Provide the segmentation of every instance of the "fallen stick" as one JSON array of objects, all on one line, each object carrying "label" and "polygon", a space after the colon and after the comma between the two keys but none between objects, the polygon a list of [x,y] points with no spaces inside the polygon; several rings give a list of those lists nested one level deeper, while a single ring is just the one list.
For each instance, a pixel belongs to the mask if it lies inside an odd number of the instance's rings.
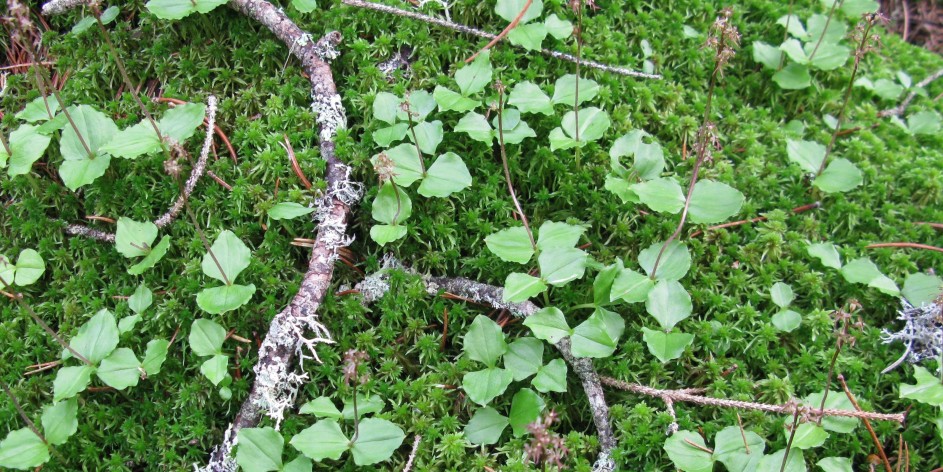
[{"label": "fallen stick", "polygon": [[[599,472],[610,472],[616,469],[611,454],[616,445],[609,416],[609,410],[600,381],[590,358],[580,358],[573,356],[569,338],[564,338],[554,345],[579,377],[589,402],[601,449],[593,470]],[[529,301],[518,303],[504,302],[503,297],[503,288],[459,277],[430,277],[423,277],[427,293],[434,295],[448,293],[461,300],[490,306],[496,309],[506,310],[517,317],[527,317],[537,312],[540,307]],[[365,304],[374,302],[383,296],[390,288],[387,275],[390,269],[403,269],[396,260],[389,259],[384,262],[384,270],[367,277],[353,288],[359,291]]]},{"label": "fallen stick", "polygon": [[[878,112],[878,117],[899,116],[903,114],[910,103],[914,100],[917,95],[917,91],[912,91],[898,106]],[[916,84],[914,88],[917,89],[923,88],[927,86],[932,82],[942,77],[943,77],[943,69],[940,69],[928,76],[924,79]]]},{"label": "fallen stick", "polygon": [[[462,33],[493,40],[500,36],[464,25],[419,13],[377,3],[360,0],[342,0],[343,4],[350,6],[369,9],[421,21],[454,30]],[[638,78],[661,79],[659,74],[649,74],[632,70],[627,68],[607,65],[577,57],[572,55],[544,48],[539,51],[543,54],[558,59],[571,62],[604,71]]]}]

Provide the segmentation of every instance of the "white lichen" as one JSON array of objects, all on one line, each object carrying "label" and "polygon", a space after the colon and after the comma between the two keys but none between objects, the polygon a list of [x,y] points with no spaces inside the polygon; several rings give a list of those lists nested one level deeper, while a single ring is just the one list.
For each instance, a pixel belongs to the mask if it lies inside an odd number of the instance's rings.
[{"label": "white lichen", "polygon": [[317,115],[316,121],[319,125],[320,131],[319,136],[322,141],[332,141],[338,130],[346,127],[346,114],[340,96],[335,92],[326,90],[322,84],[315,84],[312,88],[312,109]]},{"label": "white lichen", "polygon": [[901,299],[902,307],[897,318],[905,322],[904,326],[899,332],[892,332],[884,328],[882,335],[882,341],[886,344],[899,341],[905,345],[905,351],[900,358],[882,371],[882,373],[887,373],[906,361],[915,364],[927,359],[940,359],[943,354],[943,303],[939,300],[915,308],[907,300]]},{"label": "white lichen", "polygon": [[91,0],[53,0],[44,4],[42,8],[42,13],[45,15],[55,15],[64,13],[74,8],[91,4]]}]

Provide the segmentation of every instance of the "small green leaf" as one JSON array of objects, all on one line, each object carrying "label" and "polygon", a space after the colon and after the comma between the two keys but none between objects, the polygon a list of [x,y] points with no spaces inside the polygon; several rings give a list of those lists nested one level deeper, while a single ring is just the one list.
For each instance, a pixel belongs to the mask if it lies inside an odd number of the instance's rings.
[{"label": "small green leaf", "polygon": [[310,214],[315,210],[314,208],[306,207],[298,203],[292,202],[283,202],[275,205],[267,211],[267,215],[274,220],[291,219]]},{"label": "small green leaf", "polygon": [[807,30],[809,38],[817,42],[821,39],[822,44],[828,43],[832,44],[837,43],[846,38],[848,25],[842,21],[830,21],[829,17],[822,14],[812,14],[807,21]]},{"label": "small green leaf", "polygon": [[[393,179],[397,184],[408,188],[414,182],[422,178],[422,165],[421,158],[414,144],[404,143],[385,151],[386,155],[393,163]],[[374,164],[376,164],[377,157],[374,157]]]},{"label": "small green leaf", "polygon": [[613,301],[621,299],[628,303],[634,303],[646,301],[649,293],[656,283],[648,277],[631,269],[623,269],[615,279],[612,284],[612,288],[609,301]]},{"label": "small green leaf", "polygon": [[470,400],[482,406],[486,405],[499,395],[503,394],[513,380],[512,373],[505,369],[495,367],[491,367],[486,369],[467,373],[463,376],[462,387]]},{"label": "small green leaf", "polygon": [[54,401],[58,402],[72,397],[85,390],[90,382],[91,376],[95,369],[94,367],[86,365],[81,366],[67,367],[63,367],[58,370],[53,384],[54,390]]},{"label": "small green leaf", "polygon": [[789,39],[782,43],[779,49],[787,55],[790,59],[798,64],[805,65],[809,63],[808,55],[803,48],[802,43],[795,39]]},{"label": "small green leaf", "polygon": [[543,354],[543,343],[538,339],[531,337],[523,337],[508,345],[507,350],[503,357],[505,368],[511,372],[515,381],[521,381],[537,373],[542,366]]},{"label": "small green leaf", "polygon": [[690,316],[692,312],[692,304],[690,296],[679,282],[672,280],[660,280],[649,293],[646,302],[646,309],[658,322],[665,331],[670,331],[676,324]]},{"label": "small green leaf", "polygon": [[0,255],[0,279],[7,285],[13,285],[15,280],[16,266],[9,258],[1,254]]},{"label": "small green leaf", "polygon": [[39,133],[39,128],[31,125],[23,124],[10,134],[8,142],[12,155],[8,156],[4,148],[0,146],[0,167],[4,166],[9,156],[9,166],[8,173],[10,177],[29,173],[34,163],[42,157],[50,143],[51,137]]},{"label": "small green leaf", "polygon": [[705,223],[709,224],[722,222],[739,213],[745,198],[740,191],[726,184],[706,179],[697,182],[694,187],[689,208],[689,217],[691,222],[698,224]]},{"label": "small green leaf", "polygon": [[943,291],[943,279],[936,275],[931,275],[920,273],[915,273],[909,275],[905,280],[903,289],[901,291],[902,295],[913,305],[918,307],[923,305],[932,303],[935,299],[939,297]]},{"label": "small green leaf", "polygon": [[94,25],[96,24],[96,20],[90,16],[86,16],[74,25],[70,32],[73,35],[78,35],[86,31]]},{"label": "small green leaf", "polygon": [[[455,74],[455,79],[459,87],[461,94],[467,97],[483,90],[487,85],[491,83],[492,75],[492,67],[490,61],[490,51],[484,51],[471,63],[458,70]],[[541,1],[537,0],[535,3]]]},{"label": "small green leaf", "polygon": [[62,163],[59,168],[59,175],[63,182],[69,190],[74,191],[81,187],[92,183],[98,178],[104,175],[110,165],[111,155],[101,155],[94,159],[82,158],[75,160],[67,160]]},{"label": "small green leaf", "polygon": [[386,147],[393,143],[404,139],[409,129],[408,123],[397,123],[397,124],[377,130],[372,133],[372,137],[377,146]]},{"label": "small green leaf", "polygon": [[153,295],[150,289],[149,289],[142,283],[136,288],[134,293],[128,299],[129,306],[132,311],[139,314],[151,306],[153,299]]},{"label": "small green leaf", "polygon": [[378,92],[372,105],[373,117],[376,119],[392,125],[396,122],[398,113],[401,109],[402,99],[393,94],[386,92]]},{"label": "small green leaf", "polygon": [[211,381],[214,386],[218,386],[222,381],[228,377],[228,356],[220,354],[218,354],[203,362],[200,368],[200,372],[208,379]]},{"label": "small green leaf", "polygon": [[778,19],[776,23],[786,28],[787,32],[795,38],[806,39],[808,38],[808,34],[800,18],[795,15],[784,15]]},{"label": "small green leaf", "polygon": [[625,326],[624,321],[619,314],[597,307],[593,314],[586,320],[575,328],[571,337],[573,355],[577,357],[584,357],[601,358],[610,356],[615,350],[619,338],[623,332]]},{"label": "small green leaf", "polygon": [[782,55],[782,51],[775,47],[761,41],[756,41],[752,43],[753,57],[754,61],[760,63],[767,69],[775,70],[779,68],[780,59]]},{"label": "small green leaf", "polygon": [[861,171],[856,166],[846,159],[841,158],[832,160],[832,161],[820,175],[813,180],[812,184],[821,190],[826,193],[836,193],[849,191],[859,186],[863,181],[863,176]]},{"label": "small green leaf", "polygon": [[499,325],[486,316],[477,315],[463,338],[463,350],[469,358],[483,363],[490,367],[494,366],[499,358],[507,352],[508,346],[505,341],[505,337]]},{"label": "small green leaf", "polygon": [[433,96],[428,92],[424,90],[414,90],[406,93],[403,100],[409,107],[410,114],[409,116],[404,108],[400,108],[397,113],[397,118],[402,121],[409,121],[411,116],[413,122],[422,122],[435,109],[437,105]]},{"label": "small green leaf", "polygon": [[766,444],[762,437],[751,431],[745,431],[736,426],[729,426],[717,433],[714,440],[715,444],[713,458],[723,464],[729,472],[752,472],[756,470],[758,463],[762,459]]},{"label": "small green leaf", "polygon": [[710,453],[706,452],[707,448],[703,438],[697,433],[690,431],[683,430],[675,433],[665,441],[664,448],[668,456],[677,468],[685,472],[709,472],[713,471],[714,459]]},{"label": "small green leaf", "polygon": [[[110,355],[115,349],[119,341],[119,333],[116,320],[113,314],[107,310],[103,309],[81,326],[77,334],[70,342],[70,346],[93,364],[97,364]],[[71,357],[71,352],[66,350],[62,353],[67,357]]]},{"label": "small green leaf", "polygon": [[807,67],[803,65],[794,63],[790,63],[773,75],[773,81],[777,83],[779,87],[785,90],[797,90],[806,88],[811,86],[811,77]]},{"label": "small green leaf", "polygon": [[[437,120],[432,122],[421,122],[414,125],[413,132],[408,134],[409,140],[414,143],[418,141],[418,146],[421,152],[428,154],[434,154],[438,146],[442,141],[444,134],[442,122]],[[415,140],[413,134],[413,133],[415,133]]]},{"label": "small green leaf", "polygon": [[941,128],[941,118],[939,114],[934,111],[921,111],[907,117],[907,126],[911,134],[916,135],[933,135],[938,133]]},{"label": "small green leaf", "polygon": [[39,96],[28,103],[25,108],[16,114],[15,118],[31,123],[41,122],[45,122],[55,117],[59,109],[59,104],[57,100],[52,97]]},{"label": "small green leaf", "polygon": [[809,255],[818,258],[824,266],[836,269],[837,270],[841,270],[842,266],[841,258],[835,246],[831,243],[817,243],[815,244],[810,244],[807,248]]},{"label": "small green leaf", "polygon": [[488,445],[497,443],[504,430],[509,424],[509,419],[490,407],[485,407],[477,410],[464,429],[464,435],[472,444],[481,445]]},{"label": "small green leaf", "polygon": [[244,285],[234,284],[202,289],[197,295],[197,305],[203,310],[211,314],[219,314],[234,310],[246,304],[251,298],[255,292],[256,288],[254,284]]},{"label": "small green leaf", "polygon": [[102,151],[110,154],[115,157],[130,159],[134,159],[140,156],[155,153],[161,151],[161,141],[151,124],[146,121],[142,121],[121,131],[114,136],[106,145],[102,147]]},{"label": "small green leaf", "polygon": [[937,377],[929,372],[926,368],[919,366],[914,366],[914,374],[916,379],[916,383],[912,385],[908,384],[900,384],[900,398],[909,398],[929,405],[938,407],[943,406],[943,385]]},{"label": "small green leaf", "polygon": [[147,255],[151,250],[151,245],[157,236],[158,230],[157,226],[153,223],[148,221],[144,222],[137,222],[125,217],[120,217],[117,223],[117,230],[115,236],[115,245],[118,252],[128,258]]},{"label": "small green leaf", "polygon": [[227,3],[227,0],[150,0],[146,5],[147,9],[160,19],[177,20],[196,12],[203,13],[207,13],[221,5]]},{"label": "small green leaf", "polygon": [[29,469],[37,467],[47,462],[50,457],[49,447],[45,444],[39,436],[28,428],[22,428],[11,432],[0,443],[0,466],[15,469]]},{"label": "small green leaf", "polygon": [[525,301],[545,291],[547,286],[542,279],[522,273],[510,273],[506,279],[503,292],[503,300],[507,302],[520,303]]},{"label": "small green leaf", "polygon": [[545,221],[538,230],[538,238],[536,244],[540,250],[547,250],[556,248],[567,249],[572,248],[578,243],[581,236],[586,230],[586,226],[580,225],[572,225],[564,223],[549,221]]},{"label": "small green leaf", "polygon": [[[516,19],[527,3],[526,0],[497,0],[494,11],[502,18],[508,22],[512,22]],[[537,18],[542,14],[543,8],[543,4],[541,0],[534,0],[529,6],[525,13],[519,20],[520,24],[525,24],[532,20]]]},{"label": "small green leaf", "polygon": [[856,259],[848,262],[841,270],[842,275],[848,282],[852,283],[865,284],[871,287],[876,288],[887,295],[897,296],[900,292],[895,282],[880,272],[877,266],[869,259],[865,257]]},{"label": "small green leaf", "polygon": [[314,0],[291,0],[291,5],[301,13],[311,13],[317,9],[317,2]]},{"label": "small green leaf", "polygon": [[395,226],[409,218],[412,210],[412,202],[406,193],[398,186],[390,182],[386,182],[381,188],[373,202],[372,209],[372,216],[375,220],[386,224]]},{"label": "small green leaf", "polygon": [[593,80],[580,77],[579,82],[579,102],[576,102],[576,76],[573,74],[566,74],[557,80],[554,87],[554,93],[551,100],[554,105],[564,104],[570,107],[577,106],[594,98],[599,92],[599,85]]},{"label": "small green leaf", "polygon": [[[87,161],[91,157],[101,157],[99,149],[110,141],[118,133],[118,128],[111,119],[90,105],[79,105],[68,108],[75,128],[69,126],[64,129],[60,142],[60,150],[63,157],[66,161]],[[83,139],[93,155],[91,156],[83,144]],[[76,133],[75,127],[81,133],[81,140]]]},{"label": "small green leaf", "polygon": [[190,347],[197,356],[208,356],[221,354],[222,345],[226,338],[226,330],[216,322],[208,319],[196,319],[191,326],[191,331],[188,339]]},{"label": "small green leaf", "polygon": [[564,115],[562,120],[561,127],[568,137],[572,138],[580,143],[595,141],[601,138],[609,128],[611,123],[609,116],[605,111],[595,107],[590,107],[579,110],[578,117],[576,112],[571,111]]},{"label": "small green leaf", "polygon": [[226,283],[232,284],[240,273],[250,265],[251,251],[234,233],[228,230],[224,230],[218,235],[211,248],[211,252],[207,252],[203,257],[201,265],[204,274],[210,277]]},{"label": "small green leaf", "polygon": [[[818,46],[818,51],[815,50],[815,44],[811,42],[805,44],[804,49],[807,55],[811,57],[810,66],[819,70],[828,71],[837,69],[846,63],[851,53],[851,49],[845,46],[824,42]],[[815,51],[815,55],[811,55]]]},{"label": "small green leaf", "polygon": [[490,145],[494,139],[492,129],[486,118],[482,115],[472,111],[463,116],[458,122],[453,130],[456,132],[464,132],[468,134],[470,138]]},{"label": "small green leaf", "polygon": [[389,459],[398,447],[402,444],[405,434],[401,428],[386,420],[375,418],[368,418],[361,421],[359,425],[359,434],[351,447],[354,463],[359,466],[371,465]]},{"label": "small green leaf", "polygon": [[512,428],[513,435],[517,437],[523,436],[528,432],[526,426],[538,420],[540,414],[544,409],[546,405],[543,399],[535,392],[528,388],[521,388],[513,397],[509,417],[509,422]]},{"label": "small green leaf", "polygon": [[533,82],[526,81],[516,84],[510,91],[508,100],[508,104],[517,108],[524,113],[541,113],[548,116],[554,114],[553,105],[549,97]]},{"label": "small green leaf", "polygon": [[554,359],[538,369],[537,373],[532,381],[532,385],[539,391],[544,393],[551,392],[566,392],[567,386],[566,379],[568,368],[566,363],[561,359]]},{"label": "small green leaf", "polygon": [[[687,247],[683,244],[674,239],[665,249],[658,266],[656,277],[657,280],[679,280],[683,278],[689,270],[691,263],[691,257]],[[664,244],[659,242],[652,245],[639,253],[638,260],[640,265],[650,277],[656,261],[661,250]]]},{"label": "small green leaf", "polygon": [[554,307],[546,307],[541,309],[534,314],[529,316],[524,320],[523,324],[532,330],[536,338],[555,344],[561,339],[570,335],[571,331],[566,321],[564,314],[558,309]]},{"label": "small green leaf", "polygon": [[122,335],[133,330],[136,325],[141,319],[141,315],[133,315],[127,316],[118,321],[118,326],[119,334]]},{"label": "small green leaf", "polygon": [[853,472],[853,465],[851,459],[840,457],[826,457],[817,462],[816,465],[824,471],[822,472]]},{"label": "small green leaf", "polygon": [[794,299],[794,293],[790,285],[780,282],[778,282],[771,287],[770,293],[773,303],[782,308],[786,308]]},{"label": "small green leaf", "polygon": [[583,277],[589,256],[585,251],[575,248],[570,248],[556,247],[542,251],[538,257],[538,263],[540,270],[541,277],[549,284],[555,286],[561,286]]},{"label": "small green leaf", "polygon": [[794,311],[785,309],[772,316],[771,320],[773,325],[780,331],[791,332],[800,326],[803,317],[798,313]]},{"label": "small green leaf", "polygon": [[787,439],[792,436],[791,447],[804,450],[821,446],[830,435],[822,427],[810,422],[805,422],[797,425],[794,435],[787,428],[783,431]]},{"label": "small green leaf", "polygon": [[514,262],[522,264],[529,262],[534,253],[527,231],[524,227],[515,227],[496,232],[486,237],[485,242],[489,250],[503,260],[509,262]]},{"label": "small green leaf", "polygon": [[306,456],[318,462],[328,459],[338,460],[342,454],[350,448],[349,439],[345,436],[338,423],[332,419],[325,419],[318,422],[292,437],[290,444]]},{"label": "small green leaf", "polygon": [[632,185],[631,190],[638,196],[640,201],[656,212],[675,214],[681,211],[684,206],[685,198],[682,188],[674,178],[657,178]]},{"label": "small green leaf", "polygon": [[436,86],[433,92],[433,96],[435,101],[438,105],[440,111],[446,111],[467,112],[475,109],[481,103],[477,100],[471,99],[449,89],[441,86]]},{"label": "small green leaf", "polygon": [[398,225],[375,225],[371,227],[370,232],[371,239],[383,246],[393,241],[403,238],[407,234],[407,230],[406,226]]},{"label": "small green leaf", "polygon": [[141,364],[131,349],[125,348],[118,348],[108,357],[102,361],[96,373],[101,380],[107,385],[119,390],[123,390],[129,387],[136,386],[140,379],[142,371]]},{"label": "small green leaf", "polygon": [[304,404],[299,410],[299,414],[312,414],[320,418],[340,419],[342,417],[341,413],[330,398],[323,396],[321,396]]},{"label": "small green leaf", "polygon": [[69,400],[58,402],[52,405],[48,405],[44,407],[42,417],[43,434],[48,442],[52,445],[60,445],[65,443],[77,430],[78,423],[77,418],[77,402],[74,398]]},{"label": "small green leaf", "polygon": [[533,23],[531,24],[520,24],[513,28],[507,36],[511,44],[522,46],[525,50],[538,51],[542,48],[542,42],[546,37],[548,33],[546,26],[542,23]]},{"label": "small green leaf", "polygon": [[[381,412],[385,405],[384,400],[378,395],[373,395],[369,397],[362,395],[357,395],[357,416],[361,418],[368,414]],[[355,416],[353,406],[353,397],[343,400],[342,418],[346,420],[353,420]]]},{"label": "small green leaf", "polygon": [[799,165],[805,171],[809,173],[816,173],[821,163],[825,156],[826,150],[825,146],[813,141],[808,141],[794,140],[788,139],[786,149],[789,160]]},{"label": "small green leaf", "polygon": [[425,177],[418,188],[418,193],[426,197],[447,197],[468,187],[472,184],[472,178],[467,167],[461,157],[451,151],[439,156],[436,160],[428,169]]},{"label": "small green leaf", "polygon": [[143,360],[142,359],[141,366],[147,375],[152,376],[159,373],[163,364],[166,359],[167,353],[170,345],[169,341],[162,339],[154,339],[148,342]]},{"label": "small green leaf", "polygon": [[279,471],[282,467],[282,456],[284,441],[280,433],[271,427],[262,428],[243,428],[239,430],[238,435],[236,462],[245,472],[262,472]]},{"label": "small green leaf", "polygon": [[562,20],[555,14],[551,14],[545,19],[544,24],[549,34],[559,40],[565,39],[571,35],[574,29],[572,23],[566,20]]},{"label": "small green leaf", "polygon": [[170,246],[171,239],[169,235],[165,235],[157,245],[153,247],[147,255],[136,264],[130,267],[127,272],[132,275],[139,275],[148,269],[152,267],[163,258]]},{"label": "small green leaf", "polygon": [[687,347],[694,341],[694,335],[679,332],[671,333],[667,333],[642,327],[643,335],[643,339],[646,343],[650,352],[663,363],[679,358]]},{"label": "small green leaf", "polygon": [[45,264],[38,252],[32,249],[25,249],[20,252],[17,260],[14,279],[16,285],[23,286],[29,285],[35,283],[42,275],[45,271]]}]

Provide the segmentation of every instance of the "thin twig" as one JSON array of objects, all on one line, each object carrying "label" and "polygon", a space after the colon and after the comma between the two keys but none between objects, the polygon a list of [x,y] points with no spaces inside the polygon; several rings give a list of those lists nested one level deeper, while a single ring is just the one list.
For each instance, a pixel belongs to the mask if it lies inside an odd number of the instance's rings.
[{"label": "thin twig", "polygon": [[878,117],[897,116],[903,115],[906,109],[918,94],[917,90],[927,87],[932,82],[942,77],[943,77],[943,67],[916,84],[913,88],[913,90],[898,106],[884,110],[878,113]]},{"label": "thin twig", "polygon": [[503,94],[504,88],[503,84],[498,83],[496,87],[498,91],[498,131],[500,154],[504,173],[509,192],[517,211],[520,216],[533,250],[537,251],[535,240],[528,220],[517,197],[511,178],[504,139],[503,126]]},{"label": "thin twig", "polygon": [[828,408],[822,409],[793,402],[782,404],[769,404],[714,398],[685,392],[677,390],[663,390],[622,381],[609,377],[601,376],[600,380],[603,384],[635,393],[658,398],[669,398],[677,402],[688,402],[703,405],[735,409],[754,410],[780,414],[793,415],[798,412],[805,417],[814,418],[819,415],[827,417],[839,417],[866,418],[877,421],[891,421],[903,424],[906,414],[892,414],[845,410]]},{"label": "thin twig", "polygon": [[48,442],[44,436],[40,432],[33,421],[29,417],[14,396],[6,383],[0,380],[0,387],[10,399],[14,407],[32,432],[43,441],[42,442],[48,446]]},{"label": "thin twig", "polygon": [[[495,39],[497,35],[466,26],[419,13],[363,0],[342,0],[343,4],[355,7],[364,8],[413,19],[451,29],[462,33],[490,39]],[[608,72],[634,77],[652,79],[661,79],[661,75],[638,72],[627,68],[607,65],[583,59],[581,63],[586,66]],[[572,55],[548,49],[542,49],[539,51],[545,55],[569,62],[577,62],[577,58]]]},{"label": "thin twig", "polygon": [[[872,439],[878,451],[880,457],[885,467],[886,472],[893,472],[890,464],[883,447],[875,432],[867,418],[863,418],[862,420]],[[856,411],[863,411],[857,401],[855,397],[850,390],[842,374],[839,374],[837,377],[846,395],[854,407]]]},{"label": "thin twig", "polygon": [[905,242],[892,242],[888,243],[880,243],[872,244],[865,247],[869,249],[876,248],[894,247],[897,248],[910,248],[921,249],[939,252],[943,252],[943,248],[933,246],[924,244]]},{"label": "thin twig", "polygon": [[411,471],[422,436],[416,434],[414,440],[411,451],[406,464],[402,472],[409,472]]},{"label": "thin twig", "polygon": [[517,26],[531,5],[533,0],[526,0],[525,4],[515,18],[509,23],[507,27],[503,30],[483,48],[465,60],[465,63],[470,63],[482,53],[495,45],[509,33],[513,29]]},{"label": "thin twig", "polygon": [[[721,224],[708,227],[703,230],[699,230],[691,234],[689,238],[693,238],[703,234],[706,232],[748,224],[764,221],[768,219],[766,216],[762,216],[749,219]],[[800,213],[821,207],[821,202],[815,202],[813,203],[796,207],[790,210],[791,213],[796,214]]]},{"label": "thin twig", "polygon": [[926,225],[939,230],[943,230],[943,223],[923,222],[916,222],[913,224],[918,225]]}]

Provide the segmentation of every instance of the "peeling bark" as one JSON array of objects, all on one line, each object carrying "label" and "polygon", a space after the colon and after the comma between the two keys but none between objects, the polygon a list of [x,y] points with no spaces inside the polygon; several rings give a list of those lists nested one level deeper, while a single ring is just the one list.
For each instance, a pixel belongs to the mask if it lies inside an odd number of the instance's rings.
[{"label": "peeling bark", "polygon": [[[609,416],[609,410],[601,383],[591,359],[574,357],[569,338],[563,338],[555,346],[580,379],[589,402],[600,445],[600,452],[593,470],[597,472],[610,472],[615,470],[615,464],[610,454],[616,445]],[[540,308],[532,302],[512,303],[503,301],[504,288],[499,287],[459,277],[443,277],[425,276],[424,280],[428,294],[437,295],[444,292],[498,309],[503,309],[519,317],[527,317],[537,312]],[[401,265],[393,260],[388,260],[383,262],[385,270],[369,276],[355,288],[363,295],[364,303],[371,303],[382,297],[390,288],[387,278],[389,269],[402,269]]]}]

